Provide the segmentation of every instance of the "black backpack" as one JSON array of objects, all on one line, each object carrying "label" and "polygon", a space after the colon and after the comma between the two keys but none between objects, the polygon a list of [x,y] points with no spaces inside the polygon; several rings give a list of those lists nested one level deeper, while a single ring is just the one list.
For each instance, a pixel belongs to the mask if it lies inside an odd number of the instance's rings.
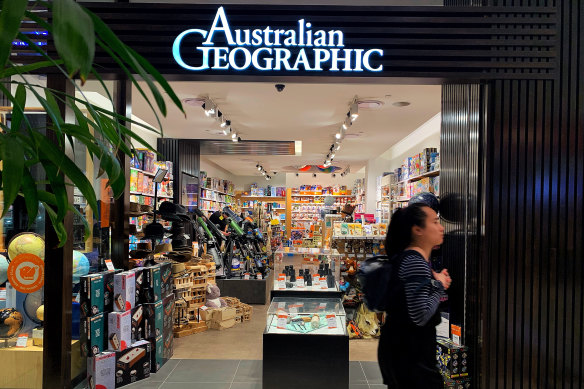
[{"label": "black backpack", "polygon": [[[370,258],[360,263],[357,275],[363,294],[364,301],[368,309],[375,312],[387,312],[391,310],[392,306],[400,296],[401,283],[398,276],[399,267],[403,256],[399,254],[390,259],[385,256],[378,256]],[[405,282],[419,282],[418,289],[430,282],[431,278],[409,277]]]}]

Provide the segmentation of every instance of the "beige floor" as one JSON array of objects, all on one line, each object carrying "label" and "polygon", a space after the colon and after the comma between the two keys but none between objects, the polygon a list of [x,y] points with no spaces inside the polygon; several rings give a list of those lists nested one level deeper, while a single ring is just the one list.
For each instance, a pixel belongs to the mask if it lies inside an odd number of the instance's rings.
[{"label": "beige floor", "polygon": [[[262,360],[262,337],[266,322],[268,305],[253,305],[252,321],[237,324],[231,328],[220,331],[210,329],[202,333],[175,339],[174,358],[179,359],[217,359]],[[370,340],[350,340],[350,361],[376,361],[378,339]]]}]

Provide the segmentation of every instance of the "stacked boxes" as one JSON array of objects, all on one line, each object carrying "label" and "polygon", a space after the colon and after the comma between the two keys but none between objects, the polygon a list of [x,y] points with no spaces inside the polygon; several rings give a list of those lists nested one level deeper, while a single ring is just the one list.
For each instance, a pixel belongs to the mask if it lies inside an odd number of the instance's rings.
[{"label": "stacked boxes", "polygon": [[108,349],[112,351],[121,351],[131,346],[132,342],[132,310],[124,312],[110,312],[108,315]]},{"label": "stacked boxes", "polygon": [[116,354],[112,352],[105,352],[87,359],[87,378],[88,388],[93,389],[97,388],[104,389],[115,389],[116,387],[115,379],[116,361]]},{"label": "stacked boxes", "polygon": [[99,313],[93,316],[81,319],[80,328],[80,333],[81,355],[89,357],[95,356],[105,350],[105,319],[103,313]]},{"label": "stacked boxes", "polygon": [[149,377],[151,370],[151,343],[147,341],[140,341],[135,343],[130,347],[123,351],[116,352],[116,387],[119,387],[130,384]]},{"label": "stacked boxes", "polygon": [[446,379],[444,383],[444,388],[447,389],[467,389],[471,388],[471,381],[469,377],[464,377],[466,378],[452,379]]}]

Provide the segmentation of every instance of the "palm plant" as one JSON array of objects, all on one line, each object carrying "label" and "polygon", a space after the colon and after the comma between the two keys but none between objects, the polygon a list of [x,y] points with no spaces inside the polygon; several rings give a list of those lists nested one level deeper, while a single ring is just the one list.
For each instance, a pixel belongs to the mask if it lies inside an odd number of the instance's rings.
[{"label": "palm plant", "polygon": [[[118,152],[131,156],[135,151],[133,143],[152,149],[147,142],[130,129],[131,124],[139,125],[162,136],[162,130],[144,126],[117,112],[99,107],[89,102],[75,80],[80,80],[82,84],[90,77],[98,80],[107,92],[104,82],[94,65],[94,54],[97,46],[113,59],[154,111],[160,128],[159,114],[166,116],[167,108],[163,93],[184,113],[180,100],[159,72],[139,54],[119,40],[110,28],[98,17],[72,0],[33,1],[23,0],[2,0],[0,18],[0,79],[10,79],[11,88],[0,83],[0,91],[12,104],[11,124],[2,123],[0,137],[0,159],[3,165],[0,177],[1,190],[4,194],[2,218],[18,196],[24,197],[30,224],[34,220],[42,203],[63,246],[68,236],[63,223],[67,211],[76,212],[86,223],[86,239],[89,233],[89,227],[83,216],[72,206],[66,188],[70,183],[79,189],[93,210],[97,211],[97,201],[94,188],[83,172],[65,152],[66,141],[73,147],[75,141],[82,143],[93,158],[99,161],[100,172],[106,175],[114,196],[119,197],[126,188],[126,178],[117,157]],[[80,92],[80,97],[45,87],[40,90],[27,81],[26,74],[60,73]],[[46,128],[35,128],[25,114],[27,93],[35,96],[50,120]],[[46,52],[47,47],[21,30],[22,21],[34,22],[54,44],[56,53]],[[23,65],[11,62],[11,54],[15,46],[13,42],[19,42],[37,54]],[[74,112],[75,123],[66,123],[59,107],[63,104]],[[46,176],[42,182],[35,180],[30,169],[41,166]],[[138,82],[136,76],[145,81],[151,98]],[[47,136],[51,131],[56,136],[57,142],[48,141]],[[50,191],[43,190],[41,184],[50,184]],[[48,19],[37,11],[47,9]]]}]

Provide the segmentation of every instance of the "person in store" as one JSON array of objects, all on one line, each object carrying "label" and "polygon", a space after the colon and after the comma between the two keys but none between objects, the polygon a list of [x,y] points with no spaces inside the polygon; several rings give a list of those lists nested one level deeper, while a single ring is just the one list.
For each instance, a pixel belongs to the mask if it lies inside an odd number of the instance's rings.
[{"label": "person in store", "polygon": [[217,210],[209,218],[210,221],[216,225],[219,229],[225,236],[229,236],[230,235],[227,231],[228,225],[228,217],[229,217],[225,212]]},{"label": "person in store", "polygon": [[353,222],[353,215],[352,217],[355,208],[356,207],[348,203],[344,205],[345,206],[341,209],[341,213],[344,222]]},{"label": "person in store", "polygon": [[385,244],[387,255],[399,271],[393,272],[391,284],[396,285],[392,290],[391,298],[394,302],[388,310],[386,320],[382,328],[378,351],[378,359],[384,382],[391,389],[442,389],[444,384],[441,376],[436,367],[436,326],[442,321],[438,309],[442,294],[449,288],[452,281],[446,268],[439,273],[433,272],[429,262],[432,248],[443,243],[444,229],[441,225],[438,214],[426,204],[417,203],[398,210],[392,217],[387,233]]}]

